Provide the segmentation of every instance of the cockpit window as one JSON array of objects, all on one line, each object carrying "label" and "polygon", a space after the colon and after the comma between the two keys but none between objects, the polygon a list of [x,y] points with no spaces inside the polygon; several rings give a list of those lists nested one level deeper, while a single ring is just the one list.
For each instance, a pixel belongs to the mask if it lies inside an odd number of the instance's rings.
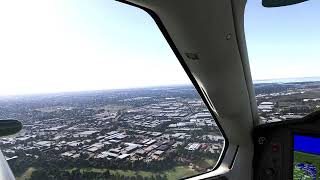
[{"label": "cockpit window", "polygon": [[320,62],[320,53],[318,53],[320,38],[319,34],[320,28],[320,23],[317,23],[320,16],[319,10],[320,2],[315,0],[311,0],[306,2],[294,5],[277,8],[265,8],[261,5],[261,1],[248,0],[245,16],[245,29],[249,56],[256,95],[259,115],[262,123],[289,120],[302,117],[310,113],[318,110],[320,106],[320,74],[319,70]]},{"label": "cockpit window", "polygon": [[0,61],[1,65],[0,76],[0,119],[17,119],[23,123],[23,130],[15,136],[0,138],[1,149],[18,180],[68,179],[140,179],[173,180],[206,172],[214,168],[224,145],[224,139],[210,112],[195,89],[154,22],[146,13],[136,8],[112,1],[97,0],[83,1],[66,1],[62,0],[52,1],[34,0],[30,1],[0,1]]}]

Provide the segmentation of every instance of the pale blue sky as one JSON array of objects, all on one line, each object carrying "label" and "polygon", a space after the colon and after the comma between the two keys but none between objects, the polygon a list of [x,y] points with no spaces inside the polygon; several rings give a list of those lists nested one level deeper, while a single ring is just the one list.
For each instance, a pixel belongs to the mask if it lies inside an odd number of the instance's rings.
[{"label": "pale blue sky", "polygon": [[253,79],[261,79],[288,78],[305,77],[320,76],[320,33],[320,1],[316,0],[311,0],[297,5],[280,8],[265,8],[261,6],[261,0],[249,0],[246,9],[245,24],[247,44]]},{"label": "pale blue sky", "polygon": [[[0,94],[21,94],[72,91],[110,89],[179,84],[186,84],[190,82],[162,35],[149,15],[139,9],[110,0],[16,0],[16,1],[0,1],[0,62],[1,66],[0,75]],[[320,17],[320,2],[316,0],[291,7],[271,9],[262,8],[258,0],[249,0],[246,17],[246,34],[253,79],[262,79],[296,77],[320,76],[316,67],[320,67],[318,45],[320,25],[317,21]]]}]

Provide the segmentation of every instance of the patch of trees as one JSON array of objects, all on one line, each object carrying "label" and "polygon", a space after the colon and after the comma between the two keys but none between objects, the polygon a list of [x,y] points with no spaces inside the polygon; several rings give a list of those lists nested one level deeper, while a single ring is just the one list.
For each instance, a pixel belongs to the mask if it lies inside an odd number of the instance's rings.
[{"label": "patch of trees", "polygon": [[144,177],[140,175],[130,176],[125,176],[121,174],[117,173],[114,174],[107,170],[103,172],[81,171],[79,169],[71,171],[72,172],[53,169],[41,169],[34,171],[31,176],[30,180],[45,180],[43,179],[50,180],[108,180],[160,180],[167,180],[167,176],[165,175],[156,175],[152,176]]},{"label": "patch of trees", "polygon": [[181,146],[178,146],[177,149],[176,154],[177,152],[177,157],[185,158],[194,162],[203,160],[207,158],[210,159],[217,160],[219,158],[220,154],[221,153],[215,153],[199,151],[199,150],[190,151]]},{"label": "patch of trees", "polygon": [[15,176],[21,176],[30,166],[31,168],[33,163],[37,160],[32,157],[24,155],[26,154],[21,153],[17,153],[18,158],[8,161],[8,163],[11,169]]},{"label": "patch of trees", "polygon": [[147,162],[141,160],[133,161],[120,160],[116,159],[115,160],[99,159],[86,159],[89,157],[84,157],[84,153],[78,158],[75,159],[71,158],[64,158],[60,157],[52,158],[53,156],[49,155],[51,153],[47,151],[48,155],[41,154],[37,159],[31,156],[27,156],[21,153],[18,158],[11,161],[9,163],[12,170],[16,176],[19,176],[25,172],[29,167],[33,167],[37,169],[43,169],[44,171],[48,171],[51,169],[56,169],[63,170],[77,168],[77,169],[86,168],[95,168],[100,169],[121,170],[146,171],[155,172],[155,173],[168,170],[169,169],[173,169],[178,164],[172,160],[176,157],[174,153],[170,153],[166,156],[169,156],[163,160]]},{"label": "patch of trees", "polygon": [[255,93],[258,94],[265,94],[276,93],[289,90],[290,89],[295,89],[297,88],[296,85],[290,84],[283,84],[271,83],[267,83],[265,84],[256,84],[254,85]]}]

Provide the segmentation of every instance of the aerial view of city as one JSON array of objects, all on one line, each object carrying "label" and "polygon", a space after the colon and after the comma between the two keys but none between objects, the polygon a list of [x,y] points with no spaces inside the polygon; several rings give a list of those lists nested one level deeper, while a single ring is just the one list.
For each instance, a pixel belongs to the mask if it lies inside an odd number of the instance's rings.
[{"label": "aerial view of city", "polygon": [[320,107],[320,81],[307,81],[305,82],[297,82],[261,83],[255,84],[256,99],[258,107],[258,112],[260,117],[261,123],[268,123],[286,120],[290,120],[300,118],[305,116],[312,112],[317,111]]},{"label": "aerial view of city", "polygon": [[[11,118],[20,120],[23,124],[23,129],[15,136],[2,138],[0,142],[2,150],[9,164],[18,180],[67,179],[112,179],[157,180],[162,179],[174,180],[192,176],[210,171],[214,166],[224,148],[224,138],[209,111],[192,85],[181,86],[161,87],[119,90],[96,91],[39,95],[2,97],[0,101],[0,119],[6,119]],[[268,123],[293,119],[302,117],[320,108],[320,82],[313,81],[311,82],[279,83],[261,83],[255,84],[256,97],[261,123]]]},{"label": "aerial view of city", "polygon": [[131,179],[177,179],[206,172],[213,168],[223,148],[224,140],[213,118],[194,88],[190,86],[178,86],[176,87],[168,87],[124,90],[71,93],[3,98],[0,102],[0,115],[2,119],[12,118],[21,120],[24,126],[22,131],[14,137],[1,138],[1,148],[18,180],[25,179]]}]

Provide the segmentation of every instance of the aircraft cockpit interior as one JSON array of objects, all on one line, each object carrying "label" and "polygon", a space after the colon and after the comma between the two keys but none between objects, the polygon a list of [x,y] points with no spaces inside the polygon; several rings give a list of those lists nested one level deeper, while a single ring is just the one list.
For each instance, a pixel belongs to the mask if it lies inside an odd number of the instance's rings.
[{"label": "aircraft cockpit interior", "polygon": [[0,180],[174,180],[179,179],[196,180],[320,180],[320,56],[319,52],[320,30],[320,2],[316,0],[104,0],[40,0],[20,1],[0,1],[0,120],[0,168]]}]

